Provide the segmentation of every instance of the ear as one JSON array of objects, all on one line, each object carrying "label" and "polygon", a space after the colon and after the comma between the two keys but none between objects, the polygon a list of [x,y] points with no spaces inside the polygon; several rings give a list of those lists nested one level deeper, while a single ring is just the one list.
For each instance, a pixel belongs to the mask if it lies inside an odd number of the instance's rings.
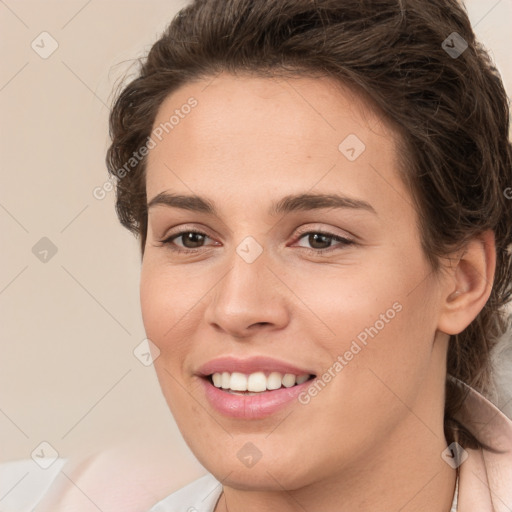
[{"label": "ear", "polygon": [[496,262],[496,254],[494,231],[488,230],[468,242],[464,249],[455,259],[455,263],[446,271],[446,285],[443,291],[442,308],[437,329],[449,335],[458,334],[464,330],[476,317],[485,305],[491,293],[494,277]]}]

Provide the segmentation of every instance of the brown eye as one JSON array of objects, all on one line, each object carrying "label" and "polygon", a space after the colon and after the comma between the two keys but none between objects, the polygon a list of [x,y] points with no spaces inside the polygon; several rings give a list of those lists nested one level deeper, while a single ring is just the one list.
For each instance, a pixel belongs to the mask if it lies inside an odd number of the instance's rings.
[{"label": "brown eye", "polygon": [[333,237],[331,236],[319,233],[313,233],[308,235],[308,242],[313,248],[318,249],[324,249],[330,247]]},{"label": "brown eye", "polygon": [[186,248],[194,249],[195,248],[201,247],[204,241],[206,235],[196,232],[188,232],[182,233],[175,237],[172,238],[181,238],[184,246]]},{"label": "brown eye", "polygon": [[[206,234],[198,231],[190,230],[186,230],[174,234],[166,239],[161,241],[162,244],[168,246],[172,250],[178,252],[195,252],[203,247],[206,238],[210,238]],[[181,244],[175,242],[175,240],[181,240]]]},{"label": "brown eye", "polygon": [[[306,239],[310,247],[301,246],[308,250],[318,253],[328,252],[337,248],[342,248],[346,246],[355,244],[356,243],[352,240],[326,232],[316,231],[311,231],[301,234],[298,239],[299,240]],[[338,242],[337,246],[333,246],[333,241]]]}]

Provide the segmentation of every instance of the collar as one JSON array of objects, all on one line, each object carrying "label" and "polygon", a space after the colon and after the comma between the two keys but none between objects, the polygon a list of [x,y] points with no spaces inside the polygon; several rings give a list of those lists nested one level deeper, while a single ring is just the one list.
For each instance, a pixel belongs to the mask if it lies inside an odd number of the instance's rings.
[{"label": "collar", "polygon": [[462,463],[459,468],[458,509],[464,512],[510,512],[512,508],[512,420],[503,414],[499,409],[480,393],[458,379],[451,377],[458,384],[467,390],[468,394],[461,409],[455,416],[477,439],[499,453],[482,448],[478,449],[466,449],[468,456]]}]

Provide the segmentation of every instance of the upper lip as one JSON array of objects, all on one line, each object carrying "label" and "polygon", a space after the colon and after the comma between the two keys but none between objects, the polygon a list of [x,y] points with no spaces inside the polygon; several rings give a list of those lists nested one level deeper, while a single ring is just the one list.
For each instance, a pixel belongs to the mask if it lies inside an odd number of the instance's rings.
[{"label": "upper lip", "polygon": [[278,372],[285,374],[287,373],[296,375],[313,374],[310,370],[272,358],[264,356],[255,356],[248,358],[242,359],[231,356],[223,356],[211,360],[199,367],[197,373],[204,378],[214,373],[230,372],[228,373],[238,372],[246,374],[254,373],[259,371]]}]

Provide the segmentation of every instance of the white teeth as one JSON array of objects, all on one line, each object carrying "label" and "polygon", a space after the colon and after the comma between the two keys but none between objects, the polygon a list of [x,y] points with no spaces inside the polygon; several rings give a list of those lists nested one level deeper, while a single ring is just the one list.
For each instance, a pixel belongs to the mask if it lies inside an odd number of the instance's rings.
[{"label": "white teeth", "polygon": [[310,375],[301,375],[296,378],[296,382],[297,384],[301,384],[307,380],[308,380],[309,376]]},{"label": "white teeth", "polygon": [[280,373],[276,372],[271,372],[267,379],[267,383],[266,386],[268,390],[273,390],[278,389],[281,387],[282,383],[282,376]]},{"label": "white teeth", "polygon": [[296,379],[295,375],[291,374],[285,374],[282,379],[282,385],[288,388],[291,387],[295,384]]},{"label": "white teeth", "polygon": [[217,387],[221,387],[222,385],[222,374],[218,373],[216,373],[212,375],[212,379],[215,386]]},{"label": "white teeth", "polygon": [[231,375],[230,382],[230,389],[236,391],[247,391],[247,379],[246,375],[237,372],[233,372]]},{"label": "white teeth", "polygon": [[228,373],[230,372],[214,373],[212,376],[212,380],[215,387],[238,392],[250,392],[252,393],[263,392],[267,390],[275,390],[284,387],[289,388],[297,384],[301,384],[308,380],[310,376],[309,374],[296,375],[288,373],[283,375],[279,372],[271,372],[267,377],[263,371],[259,371],[248,375],[238,372]]},{"label": "white teeth", "polygon": [[229,389],[230,387],[230,373],[228,372],[223,372],[222,375],[221,387],[224,389]]},{"label": "white teeth", "polygon": [[261,392],[266,390],[267,380],[265,374],[262,372],[257,372],[250,375],[248,379],[247,390],[254,392]]}]

